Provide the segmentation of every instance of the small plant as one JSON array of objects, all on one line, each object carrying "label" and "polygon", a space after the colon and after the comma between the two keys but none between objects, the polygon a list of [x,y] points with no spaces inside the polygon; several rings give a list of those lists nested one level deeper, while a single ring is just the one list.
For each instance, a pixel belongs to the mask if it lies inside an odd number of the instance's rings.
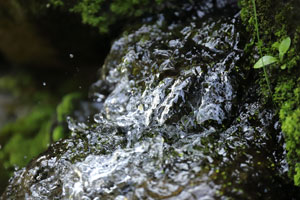
[{"label": "small plant", "polygon": [[[257,16],[255,0],[252,0],[253,9],[255,24],[256,38],[257,36],[258,44],[259,52],[262,58],[263,58],[262,50],[261,45],[262,43],[259,36],[259,29]],[[269,79],[267,73],[266,68],[264,62],[265,59],[262,59],[261,64],[262,62],[262,69],[263,67],[264,74],[268,87],[270,94],[272,94],[272,92]]]},{"label": "small plant", "polygon": [[[254,68],[257,69],[261,68],[268,65],[275,63],[282,63],[284,56],[289,49],[291,44],[291,40],[290,37],[287,37],[279,44],[280,43],[276,42],[271,46],[278,49],[279,53],[278,57],[274,57],[269,55],[266,55],[262,57],[255,63]],[[284,70],[286,68],[286,64],[282,64],[280,68]]]}]

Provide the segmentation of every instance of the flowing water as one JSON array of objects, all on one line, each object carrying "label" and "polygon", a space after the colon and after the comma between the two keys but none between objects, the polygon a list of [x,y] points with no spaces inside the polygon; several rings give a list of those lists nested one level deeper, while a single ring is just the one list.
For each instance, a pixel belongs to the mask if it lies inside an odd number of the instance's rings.
[{"label": "flowing water", "polygon": [[[227,12],[225,8],[211,14],[212,3],[206,2],[197,7],[196,14],[186,21],[177,20],[170,22],[163,14],[154,22],[142,25],[138,30],[127,33],[114,42],[102,70],[101,78],[91,88],[90,97],[101,105],[94,117],[79,121],[68,117],[69,128],[72,136],[68,139],[56,143],[50,146],[49,150],[33,161],[25,168],[16,172],[2,199],[115,199],[119,200],[132,199],[197,199],[201,200],[218,199],[296,199],[299,194],[287,177],[287,164],[284,158],[285,154],[282,148],[283,137],[274,112],[261,103],[253,74],[242,70],[245,62],[238,11]],[[191,9],[186,5],[185,10]]]}]

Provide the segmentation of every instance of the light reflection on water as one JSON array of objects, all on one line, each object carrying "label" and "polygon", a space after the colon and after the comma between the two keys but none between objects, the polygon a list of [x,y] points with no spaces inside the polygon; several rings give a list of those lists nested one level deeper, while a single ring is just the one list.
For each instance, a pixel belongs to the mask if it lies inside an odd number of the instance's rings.
[{"label": "light reflection on water", "polygon": [[[114,42],[109,56],[105,63],[101,80],[94,84],[90,96],[101,104],[101,111],[94,116],[94,122],[88,124],[68,118],[69,128],[72,132],[72,138],[53,145],[45,156],[36,160],[25,170],[17,172],[21,175],[13,181],[19,194],[37,199],[196,199],[203,200],[234,197],[241,199],[256,199],[262,197],[280,197],[282,191],[289,186],[285,181],[284,156],[280,144],[282,140],[274,141],[269,131],[280,132],[272,127],[275,122],[273,112],[260,106],[258,97],[249,99],[255,92],[255,85],[244,84],[248,91],[238,92],[244,73],[235,71],[236,67],[243,55],[243,51],[239,49],[240,37],[237,28],[239,20],[235,17],[228,17],[222,20],[209,17],[206,21],[197,20],[183,24],[172,23],[168,25],[162,18],[152,25],[144,25],[134,32],[124,36]],[[240,99],[248,99],[243,104]]]}]

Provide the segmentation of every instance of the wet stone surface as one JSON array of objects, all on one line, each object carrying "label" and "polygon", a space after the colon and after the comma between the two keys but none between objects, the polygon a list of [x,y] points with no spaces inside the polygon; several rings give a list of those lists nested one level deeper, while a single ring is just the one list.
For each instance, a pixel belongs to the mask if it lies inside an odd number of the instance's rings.
[{"label": "wet stone surface", "polygon": [[113,44],[111,51],[103,67],[102,79],[93,84],[90,97],[102,104],[101,111],[95,115],[93,120],[78,122],[74,119],[68,119],[72,137],[51,145],[47,152],[31,162],[27,167],[17,172],[2,197],[4,199],[124,199],[197,199],[201,200],[222,199],[296,199],[299,194],[286,177],[287,168],[282,148],[283,138],[275,114],[261,105],[254,79],[237,68],[243,59],[243,46],[240,40],[238,15],[215,17],[200,10],[198,18],[184,23],[167,23],[162,15],[154,24],[141,26],[138,30],[125,34]]}]

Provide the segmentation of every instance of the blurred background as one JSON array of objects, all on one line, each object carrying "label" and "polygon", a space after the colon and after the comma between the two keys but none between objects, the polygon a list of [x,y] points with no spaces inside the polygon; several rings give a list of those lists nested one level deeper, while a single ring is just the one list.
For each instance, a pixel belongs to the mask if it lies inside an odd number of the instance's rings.
[{"label": "blurred background", "polygon": [[88,87],[97,80],[97,71],[101,66],[109,50],[110,42],[116,35],[110,34],[100,34],[98,29],[81,23],[81,17],[64,9],[56,7],[46,1],[32,0],[0,0],[0,194],[2,193],[15,169],[23,167],[34,157],[44,151],[50,143],[68,135],[67,126],[65,118],[78,105],[78,100],[86,99]]}]

